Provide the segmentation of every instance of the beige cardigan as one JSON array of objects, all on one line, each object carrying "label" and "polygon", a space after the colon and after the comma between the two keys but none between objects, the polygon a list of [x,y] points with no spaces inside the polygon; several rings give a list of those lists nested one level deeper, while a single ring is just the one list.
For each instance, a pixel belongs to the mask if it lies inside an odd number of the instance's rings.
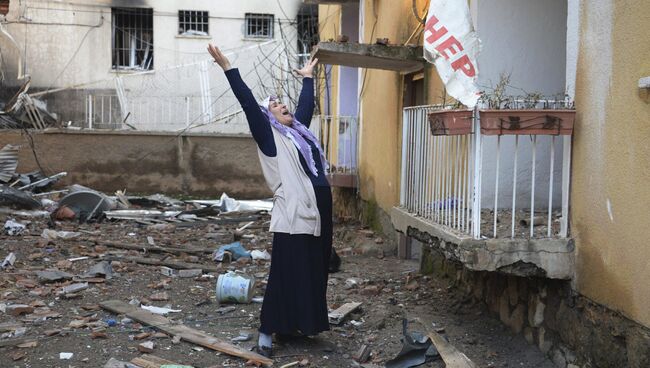
[{"label": "beige cardigan", "polygon": [[274,194],[274,203],[271,215],[270,231],[294,234],[305,234],[320,236],[321,228],[321,223],[314,190],[312,183],[301,165],[298,152],[293,143],[288,137],[284,136],[276,129],[272,128],[277,153],[275,157],[266,156],[258,147],[258,153],[264,176],[268,186]]}]

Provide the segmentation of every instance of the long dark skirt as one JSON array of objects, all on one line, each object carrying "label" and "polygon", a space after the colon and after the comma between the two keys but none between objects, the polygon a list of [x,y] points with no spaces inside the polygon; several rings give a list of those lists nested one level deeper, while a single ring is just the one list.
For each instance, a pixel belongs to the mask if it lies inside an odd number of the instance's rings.
[{"label": "long dark skirt", "polygon": [[259,331],[266,334],[292,334],[297,332],[310,336],[329,329],[328,314],[326,297],[328,274],[328,265],[332,244],[332,199],[330,187],[314,187],[321,220],[321,237],[301,234],[274,233],[270,273],[260,316],[261,324]]}]

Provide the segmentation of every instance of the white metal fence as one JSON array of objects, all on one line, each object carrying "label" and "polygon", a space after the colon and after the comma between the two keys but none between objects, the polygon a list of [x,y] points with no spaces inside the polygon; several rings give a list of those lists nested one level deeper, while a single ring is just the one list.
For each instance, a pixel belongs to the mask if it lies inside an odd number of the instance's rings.
[{"label": "white metal fence", "polygon": [[350,174],[357,174],[358,123],[357,117],[345,116],[319,115],[314,118],[310,128],[320,140],[323,150],[330,165],[329,173]]},{"label": "white metal fence", "polygon": [[487,136],[481,134],[478,109],[472,113],[472,132],[464,135],[432,135],[427,117],[429,113],[443,109],[445,106],[417,106],[403,109],[400,205],[413,214],[433,223],[444,225],[475,238],[488,237],[534,238],[549,237],[566,237],[568,230],[568,206],[571,136],[529,135],[509,135]]}]

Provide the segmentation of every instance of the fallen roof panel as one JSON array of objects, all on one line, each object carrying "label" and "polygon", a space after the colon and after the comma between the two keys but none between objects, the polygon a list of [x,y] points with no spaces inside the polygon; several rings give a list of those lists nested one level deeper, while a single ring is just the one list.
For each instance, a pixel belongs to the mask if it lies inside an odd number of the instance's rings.
[{"label": "fallen roof panel", "polygon": [[318,58],[320,63],[334,65],[340,65],[354,67],[388,70],[403,72],[412,72],[421,70],[424,66],[423,50],[421,46],[406,46],[371,44],[348,43],[328,42],[320,42],[313,50],[314,57]]}]

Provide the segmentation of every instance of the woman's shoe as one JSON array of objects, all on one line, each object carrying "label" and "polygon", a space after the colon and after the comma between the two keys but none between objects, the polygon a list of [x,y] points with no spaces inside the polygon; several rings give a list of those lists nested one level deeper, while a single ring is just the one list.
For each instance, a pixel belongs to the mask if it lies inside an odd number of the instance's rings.
[{"label": "woman's shoe", "polygon": [[273,354],[273,350],[272,347],[269,347],[258,345],[253,348],[253,351],[267,358],[271,358]]}]

